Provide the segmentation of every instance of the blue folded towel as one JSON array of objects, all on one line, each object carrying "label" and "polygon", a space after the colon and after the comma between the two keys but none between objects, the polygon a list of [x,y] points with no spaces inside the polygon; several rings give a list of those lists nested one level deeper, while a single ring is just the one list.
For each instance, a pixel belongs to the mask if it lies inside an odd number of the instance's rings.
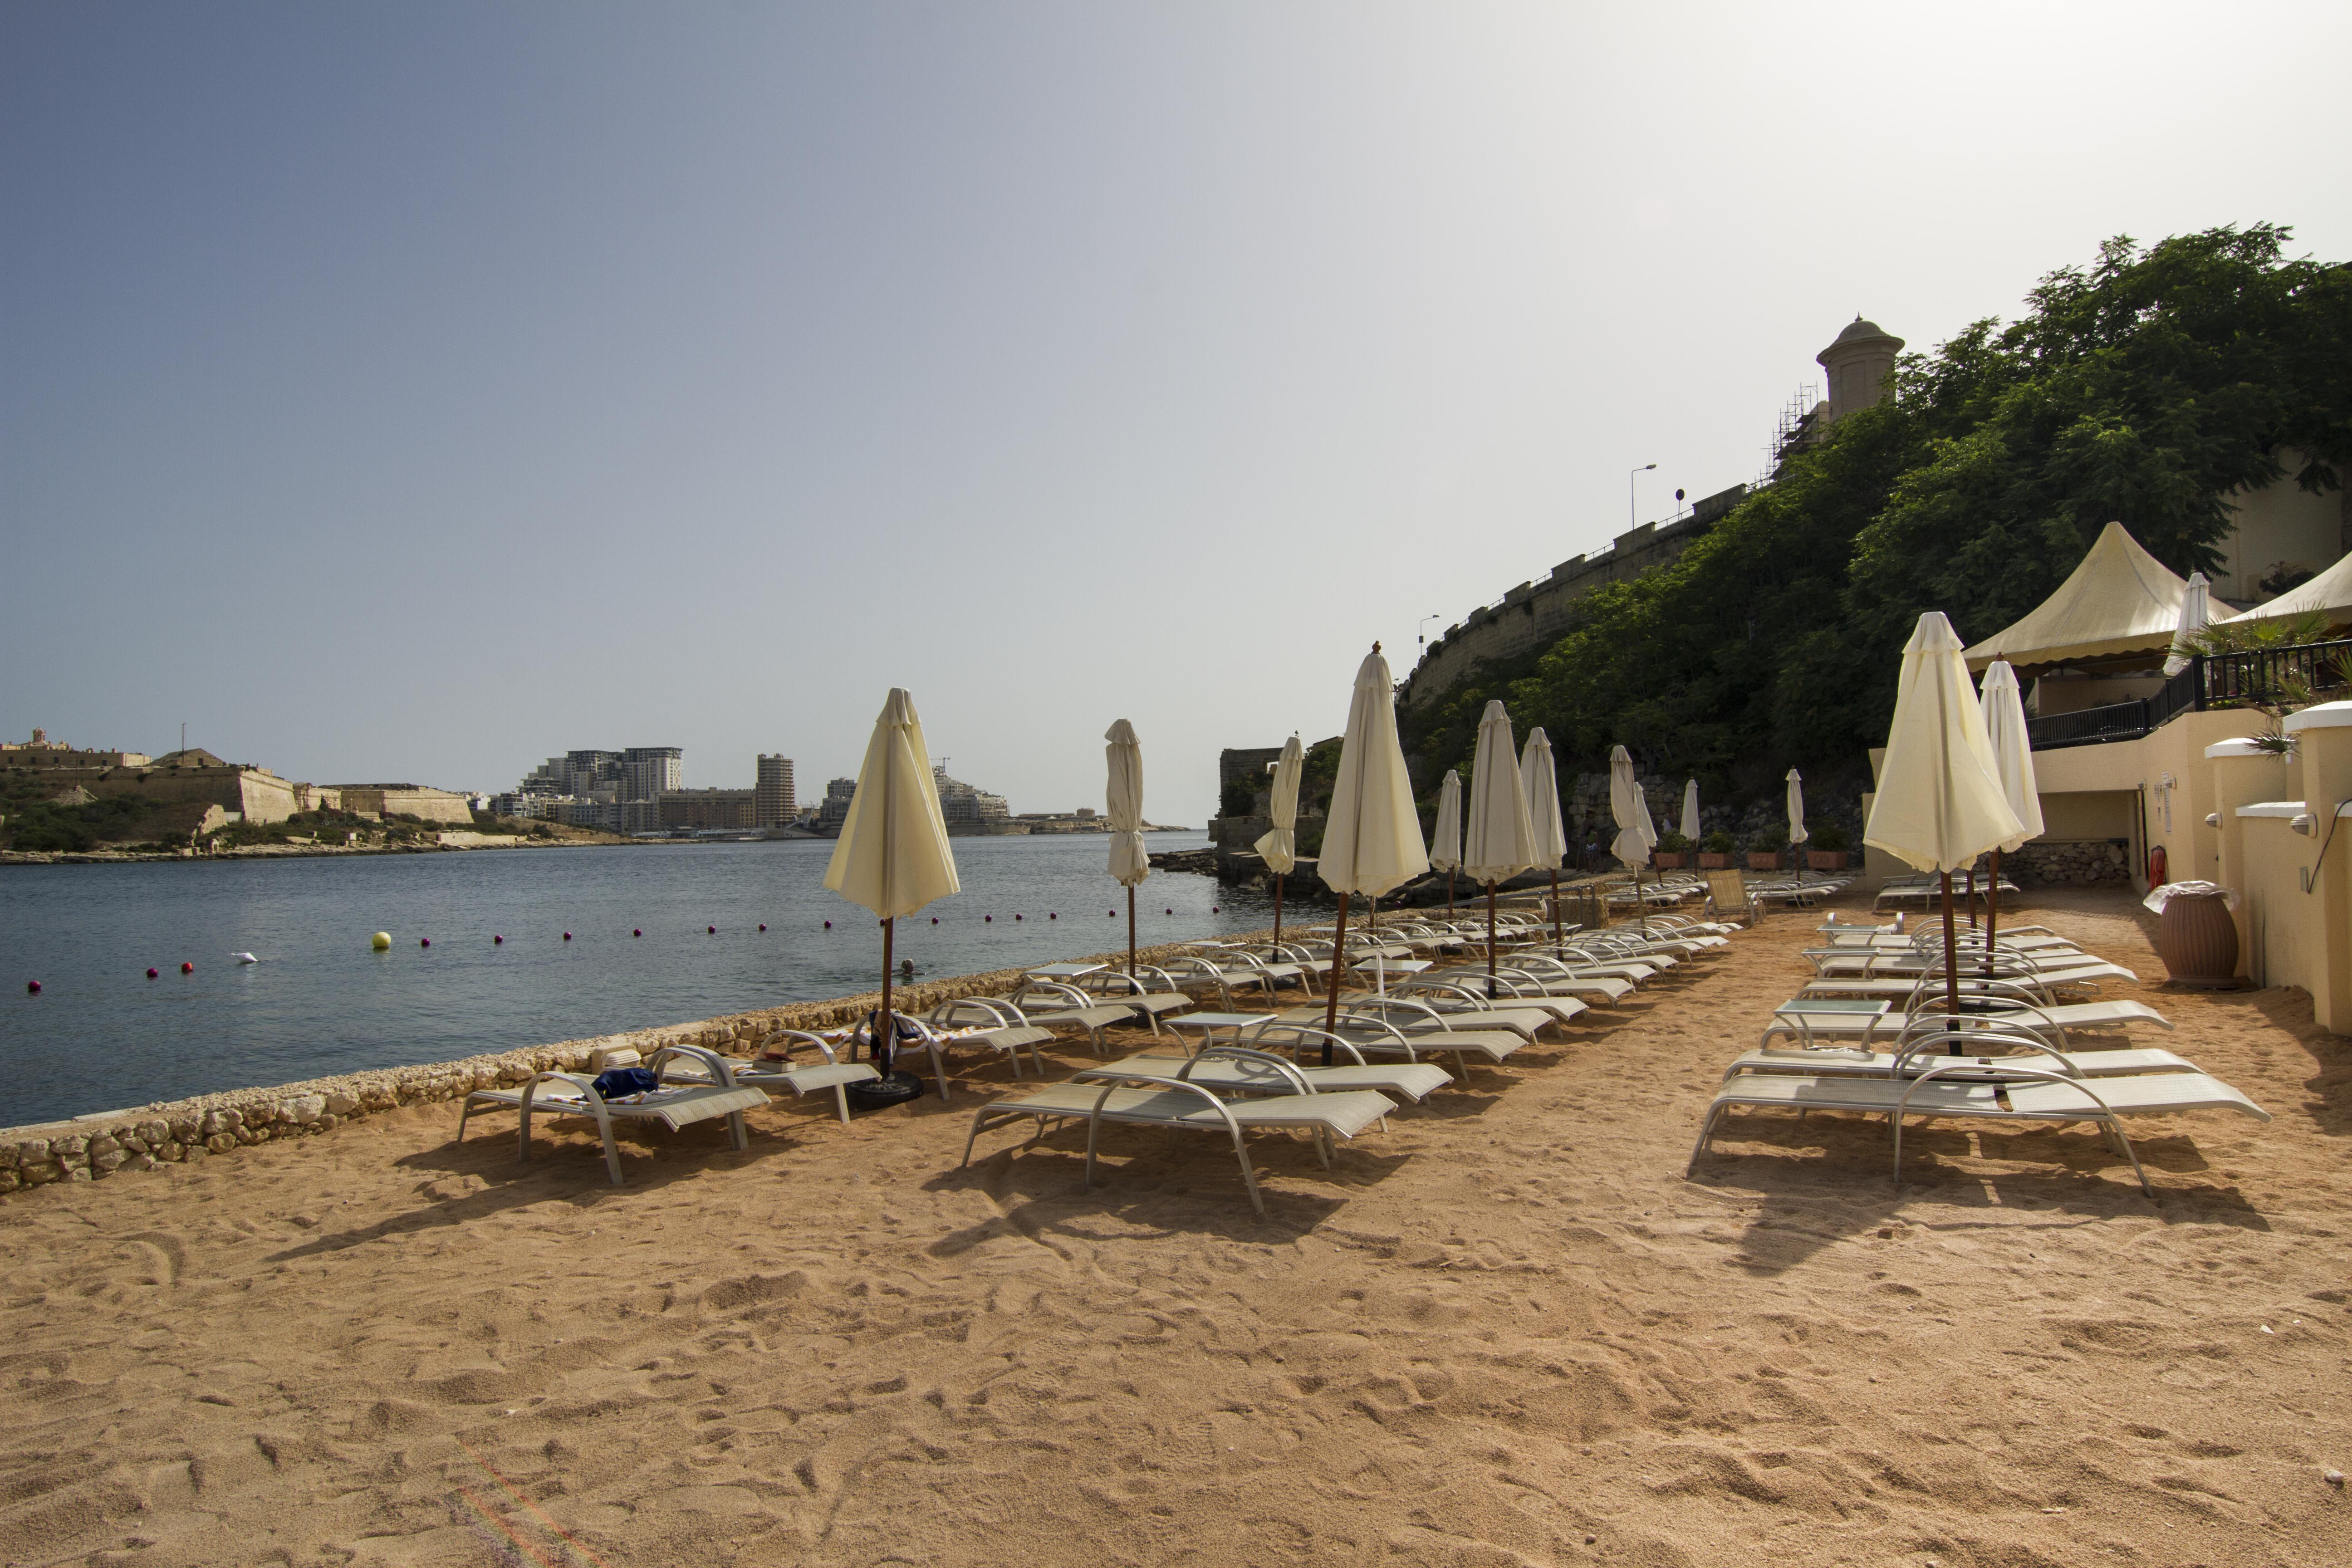
[{"label": "blue folded towel", "polygon": [[654,1072],[640,1067],[628,1067],[606,1070],[594,1079],[593,1086],[598,1095],[608,1101],[632,1095],[651,1092],[660,1088],[659,1079]]}]

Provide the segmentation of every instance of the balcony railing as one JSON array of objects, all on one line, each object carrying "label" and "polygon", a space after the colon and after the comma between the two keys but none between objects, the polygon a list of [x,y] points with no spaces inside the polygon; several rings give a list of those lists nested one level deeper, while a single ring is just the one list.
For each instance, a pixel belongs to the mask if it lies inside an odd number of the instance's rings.
[{"label": "balcony railing", "polygon": [[2282,694],[2284,681],[2294,680],[2316,692],[2343,686],[2352,672],[2352,638],[2191,658],[2188,667],[2147,698],[2027,720],[2032,747],[2038,751],[2136,739],[2154,731],[2179,713],[2240,706]]}]

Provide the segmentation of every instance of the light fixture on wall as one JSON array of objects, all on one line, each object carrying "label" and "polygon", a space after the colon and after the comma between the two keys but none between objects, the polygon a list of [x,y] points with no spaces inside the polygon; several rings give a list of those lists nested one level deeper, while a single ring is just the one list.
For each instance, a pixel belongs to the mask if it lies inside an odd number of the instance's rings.
[{"label": "light fixture on wall", "polygon": [[2203,820],[2207,826],[2218,829],[2221,826],[2221,817],[2219,813],[2208,813]]}]

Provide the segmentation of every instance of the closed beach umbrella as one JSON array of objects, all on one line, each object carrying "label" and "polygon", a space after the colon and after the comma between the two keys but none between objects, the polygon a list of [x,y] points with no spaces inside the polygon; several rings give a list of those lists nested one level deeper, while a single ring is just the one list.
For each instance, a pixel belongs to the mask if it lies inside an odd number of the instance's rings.
[{"label": "closed beach umbrella", "polygon": [[1349,899],[1357,893],[1372,899],[1429,870],[1429,862],[1395,720],[1393,682],[1377,641],[1356,676],[1318,869],[1320,878],[1340,897],[1327,1007],[1327,1028],[1334,1026]]},{"label": "closed beach umbrella", "polygon": [[891,1006],[892,948],[896,918],[915,914],[932,901],[959,892],[960,883],[920,723],[908,692],[892,688],[875,727],[823,886],[878,915],[884,930],[882,1004],[873,1035],[878,1069],[887,1076],[897,1031]]},{"label": "closed beach umbrella", "polygon": [[1108,868],[1112,878],[1128,889],[1129,921],[1129,974],[1133,975],[1136,965],[1135,888],[1150,874],[1148,855],[1142,836],[1143,779],[1139,742],[1129,720],[1118,720],[1106,733],[1108,773],[1106,802],[1110,841]]},{"label": "closed beach umbrella", "polygon": [[1462,863],[1462,785],[1457,770],[1448,769],[1442,782],[1430,854],[1431,865],[1447,873],[1448,916],[1454,913],[1454,881]]},{"label": "closed beach umbrella", "polygon": [[1804,824],[1804,803],[1801,780],[1799,771],[1792,766],[1785,775],[1786,792],[1786,807],[1791,852],[1798,867],[1798,880],[1801,883],[1802,863],[1801,847],[1810,837]]},{"label": "closed beach umbrella", "polygon": [[1940,874],[1946,938],[1948,1007],[1957,1015],[1958,1001],[1950,873],[1990,848],[2022,837],[2024,830],[1996,773],[1983,712],[1969,681],[1960,640],[1941,611],[1923,613],[1904,652],[1896,705],[1864,840],[1918,869]]},{"label": "closed beach umbrella", "polygon": [[1693,777],[1686,781],[1680,817],[1679,831],[1695,847],[1702,836],[1699,807],[1699,794],[1697,781]]},{"label": "closed beach umbrella", "polygon": [[1545,729],[1538,727],[1531,729],[1521,757],[1520,770],[1533,831],[1533,864],[1550,872],[1556,944],[1564,940],[1559,900],[1558,874],[1567,848],[1555,763]]},{"label": "closed beach umbrella", "polygon": [[1486,706],[1478,730],[1467,804],[1463,868],[1471,879],[1487,889],[1487,954],[1490,982],[1495,973],[1495,908],[1497,885],[1536,865],[1535,831],[1517,759],[1510,718],[1502,701],[1491,699]]},{"label": "closed beach umbrella", "polygon": [[1612,747],[1610,761],[1610,791],[1612,819],[1619,831],[1612,845],[1612,854],[1635,872],[1636,908],[1641,911],[1643,929],[1646,933],[1646,907],[1642,900],[1640,868],[1647,864],[1657,837],[1627,748],[1621,744]]},{"label": "closed beach umbrella", "polygon": [[1299,738],[1295,734],[1286,741],[1273,769],[1270,807],[1273,828],[1253,845],[1275,876],[1276,887],[1275,942],[1280,940],[1284,879],[1296,866],[1295,830],[1303,752]]},{"label": "closed beach umbrella", "polygon": [[1995,846],[1992,858],[1992,881],[1987,896],[1987,970],[1990,972],[1993,944],[1997,934],[1997,900],[2002,852],[2018,848],[2027,838],[2038,837],[2044,830],[2028,730],[2019,684],[2009,662],[1998,659],[1985,670],[1981,683],[1980,701],[1995,769],[2005,799],[2018,817],[2023,831],[2020,837]]},{"label": "closed beach umbrella", "polygon": [[2163,667],[2163,672],[2168,679],[2188,668],[2191,652],[2187,640],[2205,628],[2211,619],[2209,579],[2200,572],[2193,572],[2188,579],[2181,603],[2172,649]]}]

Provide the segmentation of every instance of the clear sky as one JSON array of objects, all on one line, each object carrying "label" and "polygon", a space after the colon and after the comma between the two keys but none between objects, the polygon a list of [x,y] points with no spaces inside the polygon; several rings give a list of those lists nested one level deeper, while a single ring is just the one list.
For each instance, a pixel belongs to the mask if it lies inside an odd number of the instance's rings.
[{"label": "clear sky", "polygon": [[579,746],[683,745],[689,784],[749,784],[757,751],[794,756],[804,799],[855,765],[888,686],[913,691],[935,755],[1024,811],[1101,804],[1103,730],[1127,716],[1145,742],[1148,816],[1197,825],[1213,810],[1215,750],[1339,731],[1355,665],[1376,637],[1405,673],[1416,639],[1628,526],[1628,469],[1645,462],[1639,516],[1757,476],[1775,416],[1857,311],[1926,349],[2118,232],[2147,239],[2227,222],[2293,225],[2298,253],[2352,258],[2352,6],[2194,4],[1905,5],[1252,3],[116,5],[0,5],[0,732],[163,752],[179,736],[299,779],[505,788],[547,754]]}]

